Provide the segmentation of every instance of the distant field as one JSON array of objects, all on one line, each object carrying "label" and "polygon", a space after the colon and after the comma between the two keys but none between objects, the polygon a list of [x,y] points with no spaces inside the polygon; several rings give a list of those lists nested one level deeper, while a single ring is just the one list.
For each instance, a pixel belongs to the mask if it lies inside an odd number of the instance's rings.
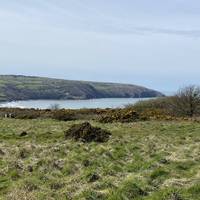
[{"label": "distant field", "polygon": [[105,98],[120,98],[143,97],[152,97],[163,96],[160,92],[143,87],[135,85],[114,83],[103,83],[97,82],[79,81],[56,79],[50,78],[34,77],[28,76],[6,75],[0,75],[0,101],[14,101],[19,100],[42,99],[82,99]]},{"label": "distant field", "polygon": [[[103,128],[110,131],[112,135],[111,139],[105,143],[83,143],[70,140],[64,140],[64,131],[68,129],[72,124],[81,122],[82,121],[65,122],[61,122],[48,119],[25,120],[9,119],[0,119],[0,199],[17,200],[42,200],[46,199],[51,200],[77,199],[96,200],[161,200],[200,200],[200,124],[192,122],[178,122],[152,121],[144,122],[103,124],[90,121],[92,124]],[[24,131],[28,132],[28,136],[20,137],[19,134]]]}]

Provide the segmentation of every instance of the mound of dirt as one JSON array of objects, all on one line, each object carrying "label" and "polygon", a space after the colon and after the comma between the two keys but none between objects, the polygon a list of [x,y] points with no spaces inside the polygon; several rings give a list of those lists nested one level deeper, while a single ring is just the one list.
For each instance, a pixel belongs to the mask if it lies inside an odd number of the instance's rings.
[{"label": "mound of dirt", "polygon": [[73,139],[85,142],[93,142],[91,141],[98,142],[104,142],[108,141],[111,134],[111,133],[107,131],[97,127],[93,127],[90,123],[86,122],[81,124],[75,125],[73,125],[70,129],[65,132],[65,139]]},{"label": "mound of dirt", "polygon": [[24,132],[21,132],[19,136],[22,137],[24,137],[28,135],[28,133],[26,131],[22,131]]},{"label": "mound of dirt", "polygon": [[1,148],[0,150],[0,156],[6,155],[5,154],[5,153]]}]

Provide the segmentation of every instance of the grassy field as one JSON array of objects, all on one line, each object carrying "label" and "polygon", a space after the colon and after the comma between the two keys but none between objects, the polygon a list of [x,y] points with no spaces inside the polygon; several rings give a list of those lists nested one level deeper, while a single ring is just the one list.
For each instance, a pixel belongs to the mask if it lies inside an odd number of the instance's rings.
[{"label": "grassy field", "polygon": [[0,75],[0,101],[30,100],[31,99],[88,99],[99,98],[132,97],[157,97],[163,95],[159,92],[139,86],[135,85],[114,83],[105,83],[95,82],[81,81],[77,81],[58,79],[25,76],[9,75]]},{"label": "grassy field", "polygon": [[[144,122],[103,124],[90,121],[94,125],[103,128],[111,132],[112,136],[108,142],[104,143],[82,143],[64,139],[64,131],[68,129],[72,124],[79,123],[83,121],[63,122],[48,119],[40,120],[30,120],[0,119],[0,199],[17,200],[54,200],[75,199],[98,200],[132,200],[196,200],[200,199],[200,124],[192,122],[176,122],[154,121]],[[28,132],[28,136],[20,137],[20,133],[24,131]]]}]

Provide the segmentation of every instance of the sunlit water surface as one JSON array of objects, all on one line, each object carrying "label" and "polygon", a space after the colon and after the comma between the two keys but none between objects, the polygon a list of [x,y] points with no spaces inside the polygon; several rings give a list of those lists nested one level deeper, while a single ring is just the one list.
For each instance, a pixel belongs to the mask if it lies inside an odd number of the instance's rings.
[{"label": "sunlit water surface", "polygon": [[30,108],[43,109],[47,109],[52,107],[56,105],[60,108],[78,109],[85,108],[114,108],[123,107],[126,105],[130,104],[134,104],[139,101],[142,100],[146,100],[149,98],[139,98],[141,99],[135,98],[104,98],[100,99],[80,100],[33,100],[21,101],[17,101],[2,103],[1,102],[0,107],[10,107],[15,108],[13,107],[22,108]]}]

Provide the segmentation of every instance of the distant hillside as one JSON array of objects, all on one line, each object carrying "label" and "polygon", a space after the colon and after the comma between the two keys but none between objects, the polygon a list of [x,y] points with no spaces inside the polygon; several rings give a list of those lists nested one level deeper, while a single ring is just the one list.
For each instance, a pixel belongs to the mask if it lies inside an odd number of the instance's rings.
[{"label": "distant hillside", "polygon": [[155,97],[163,95],[159,92],[139,86],[133,85],[113,83],[88,82],[86,81],[76,81],[56,79],[39,77],[20,76],[14,75],[0,75],[0,101],[30,100],[31,99],[81,99],[104,98],[114,98],[147,97]]}]

